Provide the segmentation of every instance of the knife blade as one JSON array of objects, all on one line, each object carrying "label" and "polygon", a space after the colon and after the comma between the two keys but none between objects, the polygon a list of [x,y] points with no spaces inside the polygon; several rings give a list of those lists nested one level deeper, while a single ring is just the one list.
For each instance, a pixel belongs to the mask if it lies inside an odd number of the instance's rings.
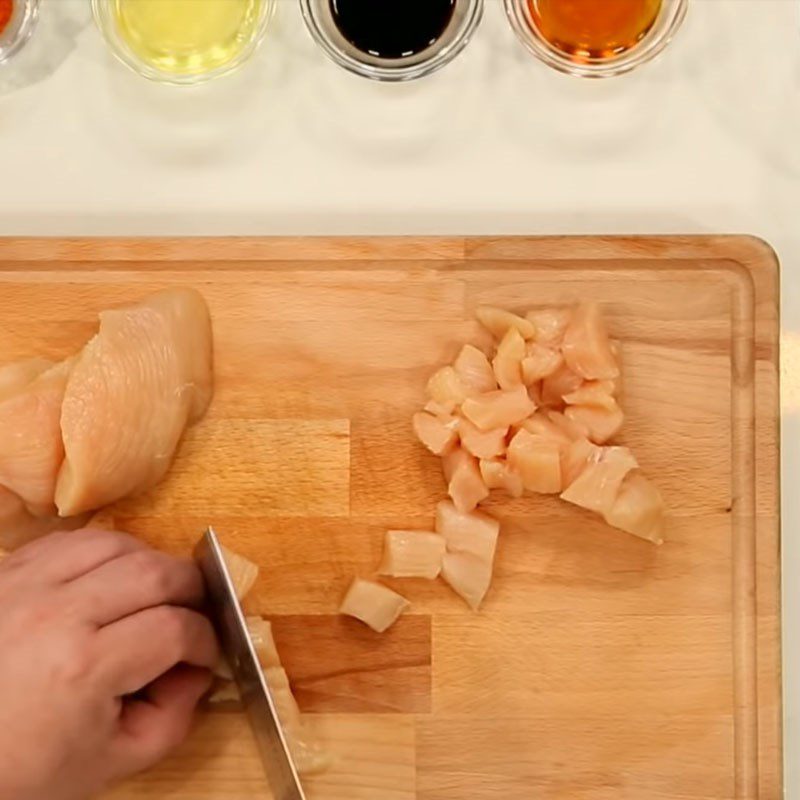
[{"label": "knife blade", "polygon": [[217,536],[210,526],[195,549],[195,558],[206,581],[209,599],[209,612],[235,680],[241,693],[242,701],[254,733],[269,785],[276,800],[306,800],[280,723],[272,696],[247,629],[246,621],[239,602]]}]

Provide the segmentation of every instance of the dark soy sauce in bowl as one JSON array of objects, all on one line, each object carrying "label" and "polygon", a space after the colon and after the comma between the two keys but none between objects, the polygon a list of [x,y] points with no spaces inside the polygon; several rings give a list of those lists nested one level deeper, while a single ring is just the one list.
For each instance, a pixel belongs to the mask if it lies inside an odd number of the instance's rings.
[{"label": "dark soy sauce in bowl", "polygon": [[456,0],[329,0],[333,19],[340,32],[354,47],[377,58],[398,59],[416,55],[434,44],[446,30],[452,19]]}]

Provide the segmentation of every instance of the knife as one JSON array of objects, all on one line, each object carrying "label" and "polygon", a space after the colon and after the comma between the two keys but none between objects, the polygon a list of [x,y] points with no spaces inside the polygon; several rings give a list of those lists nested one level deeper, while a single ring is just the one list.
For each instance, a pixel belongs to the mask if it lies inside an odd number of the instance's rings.
[{"label": "knife", "polygon": [[243,704],[253,730],[268,781],[275,800],[306,800],[281,727],[271,693],[264,676],[254,647],[217,537],[210,526],[195,549],[195,558],[204,576],[209,596],[209,612],[219,638],[221,645],[241,694]]}]

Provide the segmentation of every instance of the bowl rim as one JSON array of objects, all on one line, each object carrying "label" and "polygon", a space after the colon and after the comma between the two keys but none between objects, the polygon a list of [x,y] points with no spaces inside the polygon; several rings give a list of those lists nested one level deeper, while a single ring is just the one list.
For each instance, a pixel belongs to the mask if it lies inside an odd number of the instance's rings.
[{"label": "bowl rim", "polygon": [[14,2],[25,4],[22,18],[12,38],[4,44],[0,44],[0,69],[8,63],[30,40],[38,24],[40,11],[40,0],[14,0]]}]

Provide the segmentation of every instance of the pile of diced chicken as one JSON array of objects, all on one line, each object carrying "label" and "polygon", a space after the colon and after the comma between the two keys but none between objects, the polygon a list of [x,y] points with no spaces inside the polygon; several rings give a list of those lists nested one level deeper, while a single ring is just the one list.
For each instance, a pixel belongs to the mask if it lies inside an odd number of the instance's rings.
[{"label": "pile of diced chicken", "polygon": [[[660,545],[664,508],[659,492],[643,474],[629,448],[608,444],[622,428],[624,417],[618,401],[621,382],[619,348],[609,338],[598,306],[589,302],[574,309],[533,310],[523,317],[501,309],[484,307],[477,310],[478,321],[495,337],[491,354],[467,343],[452,364],[439,369],[428,382],[428,403],[412,418],[415,435],[433,453],[440,456],[450,499],[437,505],[435,532],[388,531],[381,574],[397,577],[441,577],[476,610],[489,588],[499,523],[476,508],[496,489],[518,498],[526,493],[559,495],[563,500],[599,514],[610,525]],[[387,588],[371,583],[392,613],[381,615],[380,624],[391,624],[407,605],[405,600]],[[352,587],[342,611],[363,619],[370,602],[363,587],[352,597],[360,581]],[[386,591],[397,598],[388,605]]]}]

